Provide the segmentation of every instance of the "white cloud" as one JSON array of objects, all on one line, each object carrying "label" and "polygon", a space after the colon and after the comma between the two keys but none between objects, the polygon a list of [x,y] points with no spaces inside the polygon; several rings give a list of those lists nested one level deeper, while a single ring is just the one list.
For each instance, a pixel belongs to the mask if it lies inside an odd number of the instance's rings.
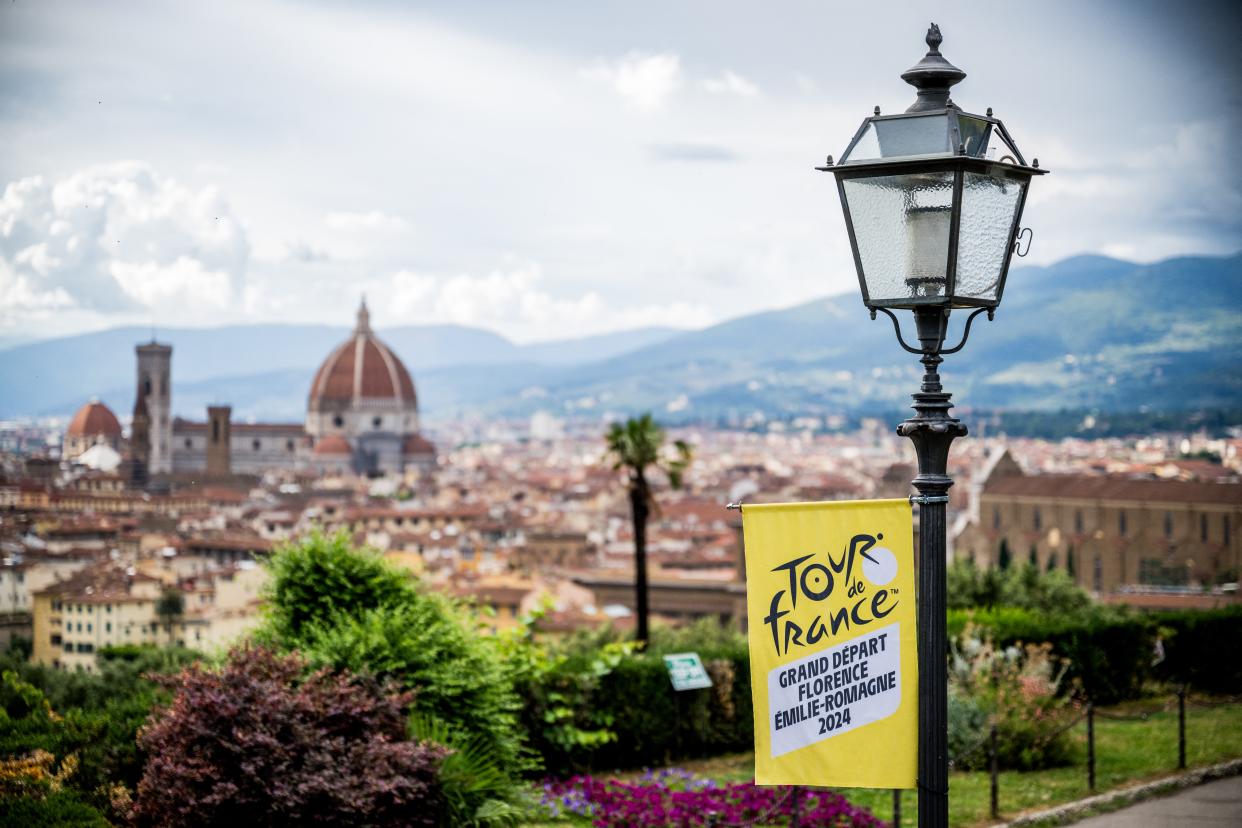
[{"label": "white cloud", "polygon": [[483,275],[460,274],[446,277],[406,270],[397,273],[380,289],[388,295],[380,313],[409,322],[430,323],[453,323],[483,327],[500,331],[520,341],[555,339],[644,326],[701,327],[716,320],[705,306],[681,302],[618,306],[608,302],[595,290],[571,296],[558,296],[542,287],[543,273],[538,264],[526,263],[507,269],[495,269]]},{"label": "white cloud", "polygon": [[631,52],[619,60],[611,61],[600,60],[582,72],[583,76],[609,83],[620,96],[637,109],[644,111],[652,111],[661,108],[682,86],[682,78],[679,55],[669,53],[652,54],[640,52]]},{"label": "white cloud", "polygon": [[185,317],[197,307],[223,307],[229,303],[246,270],[250,250],[244,233],[219,191],[211,187],[196,189],[186,187],[139,162],[122,162],[92,167],[54,181],[38,175],[9,182],[0,200],[0,323],[13,324],[68,310],[107,313],[159,312]]},{"label": "white cloud", "polygon": [[380,210],[373,210],[366,212],[331,212],[324,218],[327,226],[335,230],[348,231],[364,230],[369,231],[385,231],[390,232],[403,230],[408,227],[408,223],[400,217],[388,214]]},{"label": "white cloud", "polygon": [[710,78],[703,81],[704,89],[713,94],[728,94],[746,98],[753,98],[758,96],[760,92],[759,87],[751,81],[731,71],[726,71],[717,78]]}]

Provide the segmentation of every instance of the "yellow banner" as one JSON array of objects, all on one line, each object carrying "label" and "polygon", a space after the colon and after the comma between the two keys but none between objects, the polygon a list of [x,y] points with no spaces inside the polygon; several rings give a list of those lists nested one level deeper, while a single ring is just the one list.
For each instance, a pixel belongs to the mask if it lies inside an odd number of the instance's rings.
[{"label": "yellow banner", "polygon": [[910,503],[904,500],[744,505],[743,512],[757,783],[854,787],[915,788],[917,766],[917,670],[912,515]]}]

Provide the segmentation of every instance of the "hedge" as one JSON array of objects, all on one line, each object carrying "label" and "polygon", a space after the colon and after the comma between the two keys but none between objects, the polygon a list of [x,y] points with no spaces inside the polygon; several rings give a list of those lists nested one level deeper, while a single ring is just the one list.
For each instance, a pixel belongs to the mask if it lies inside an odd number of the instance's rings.
[{"label": "hedge", "polygon": [[1159,626],[1166,657],[1156,668],[1157,677],[1168,681],[1184,683],[1202,691],[1221,694],[1242,694],[1242,659],[1237,658],[1236,649],[1242,642],[1242,605],[1227,609],[1199,612],[1162,612],[1151,615],[1152,621]]},{"label": "hedge", "polygon": [[[1242,608],[1205,611],[1190,610],[1140,614],[1116,608],[1095,606],[1084,612],[1054,615],[1013,608],[949,611],[950,636],[959,637],[969,621],[989,631],[996,644],[1006,646],[1023,642],[1050,642],[1055,654],[1069,661],[1068,677],[1077,680],[1088,697],[1098,704],[1110,704],[1141,696],[1144,684],[1153,679],[1187,684],[1194,689],[1214,693],[1242,693],[1242,664],[1220,655],[1242,639]],[[1157,639],[1164,650],[1164,658],[1157,664]]]},{"label": "hedge", "polygon": [[702,661],[713,680],[713,688],[674,692],[665,666],[659,654],[645,654],[627,658],[602,679],[589,700],[596,712],[611,719],[617,738],[572,758],[550,743],[537,744],[548,770],[591,770],[666,764],[682,758],[709,756],[753,748],[753,727],[748,654],[744,647],[725,652],[701,652]]},{"label": "hedge", "polygon": [[[1242,635],[1242,608],[1207,611],[1179,611],[1145,615],[1118,608],[1095,606],[1085,611],[1055,615],[1014,608],[949,611],[949,635],[959,637],[969,621],[987,630],[998,645],[1050,642],[1055,653],[1069,662],[1068,673],[1097,705],[1141,697],[1146,683],[1155,680],[1187,684],[1197,691],[1226,694],[1242,692],[1242,661],[1231,656]],[[748,654],[745,646],[695,646],[688,640],[683,649],[697,649],[715,684],[711,689],[674,692],[659,652],[625,658],[592,692],[590,702],[596,711],[610,718],[616,739],[584,753],[570,757],[555,746],[532,737],[549,771],[609,769],[671,763],[676,760],[751,749],[754,741]],[[1154,665],[1157,638],[1161,640],[1166,658]]]}]

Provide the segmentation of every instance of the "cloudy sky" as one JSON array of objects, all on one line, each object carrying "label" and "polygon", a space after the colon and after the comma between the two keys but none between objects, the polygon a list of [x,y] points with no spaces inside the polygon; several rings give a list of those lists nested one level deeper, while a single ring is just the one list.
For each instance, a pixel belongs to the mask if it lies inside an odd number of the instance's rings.
[{"label": "cloudy sky", "polygon": [[907,2],[856,4],[817,2],[390,2],[259,0],[224,2],[6,0],[0,11],[0,341],[51,336],[123,324],[210,325],[232,322],[347,322],[364,291],[378,325],[451,322],[484,326],[524,342],[653,324],[689,327],[855,288],[833,183],[810,167],[840,150],[874,105],[897,112],[913,98],[898,75],[921,57],[929,18],[942,25],[945,56],[969,74],[953,96],[968,111],[992,106],[1030,156],[1054,172],[1035,183],[1024,223],[1036,229],[1031,261],[1045,263],[1088,251],[1148,261],[1181,253],[1231,253],[1242,247],[1242,179],[1236,137],[1242,126],[1238,4],[1143,2]]}]

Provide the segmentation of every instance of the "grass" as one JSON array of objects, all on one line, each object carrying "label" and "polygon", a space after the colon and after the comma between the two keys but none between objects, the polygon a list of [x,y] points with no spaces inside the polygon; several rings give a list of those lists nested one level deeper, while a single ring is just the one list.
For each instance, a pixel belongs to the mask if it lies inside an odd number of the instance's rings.
[{"label": "grass", "polygon": [[[1166,776],[1177,770],[1177,715],[1175,710],[1153,713],[1144,721],[1118,721],[1096,716],[1096,793]],[[1080,799],[1093,794],[1087,785],[1086,752],[1086,726],[1084,722],[1071,731],[1076,745],[1075,762],[1070,766],[1035,772],[1000,772],[998,782],[1001,819],[1010,819],[1024,812],[1046,808]],[[1203,708],[1187,704],[1187,766],[1193,768],[1242,756],[1242,704]],[[950,779],[950,824],[964,828],[994,824],[990,816],[990,780],[987,772],[953,772]],[[745,753],[681,763],[683,768],[720,782],[746,781],[753,778],[753,754]],[[882,819],[891,819],[893,798],[891,790],[865,789],[840,789],[852,802],[868,808]],[[902,793],[902,826],[914,826],[917,820],[917,796],[912,790]],[[1132,715],[1151,705],[1138,704],[1111,708],[1106,713]],[[618,778],[633,780],[642,774],[635,772],[615,773]]]}]

